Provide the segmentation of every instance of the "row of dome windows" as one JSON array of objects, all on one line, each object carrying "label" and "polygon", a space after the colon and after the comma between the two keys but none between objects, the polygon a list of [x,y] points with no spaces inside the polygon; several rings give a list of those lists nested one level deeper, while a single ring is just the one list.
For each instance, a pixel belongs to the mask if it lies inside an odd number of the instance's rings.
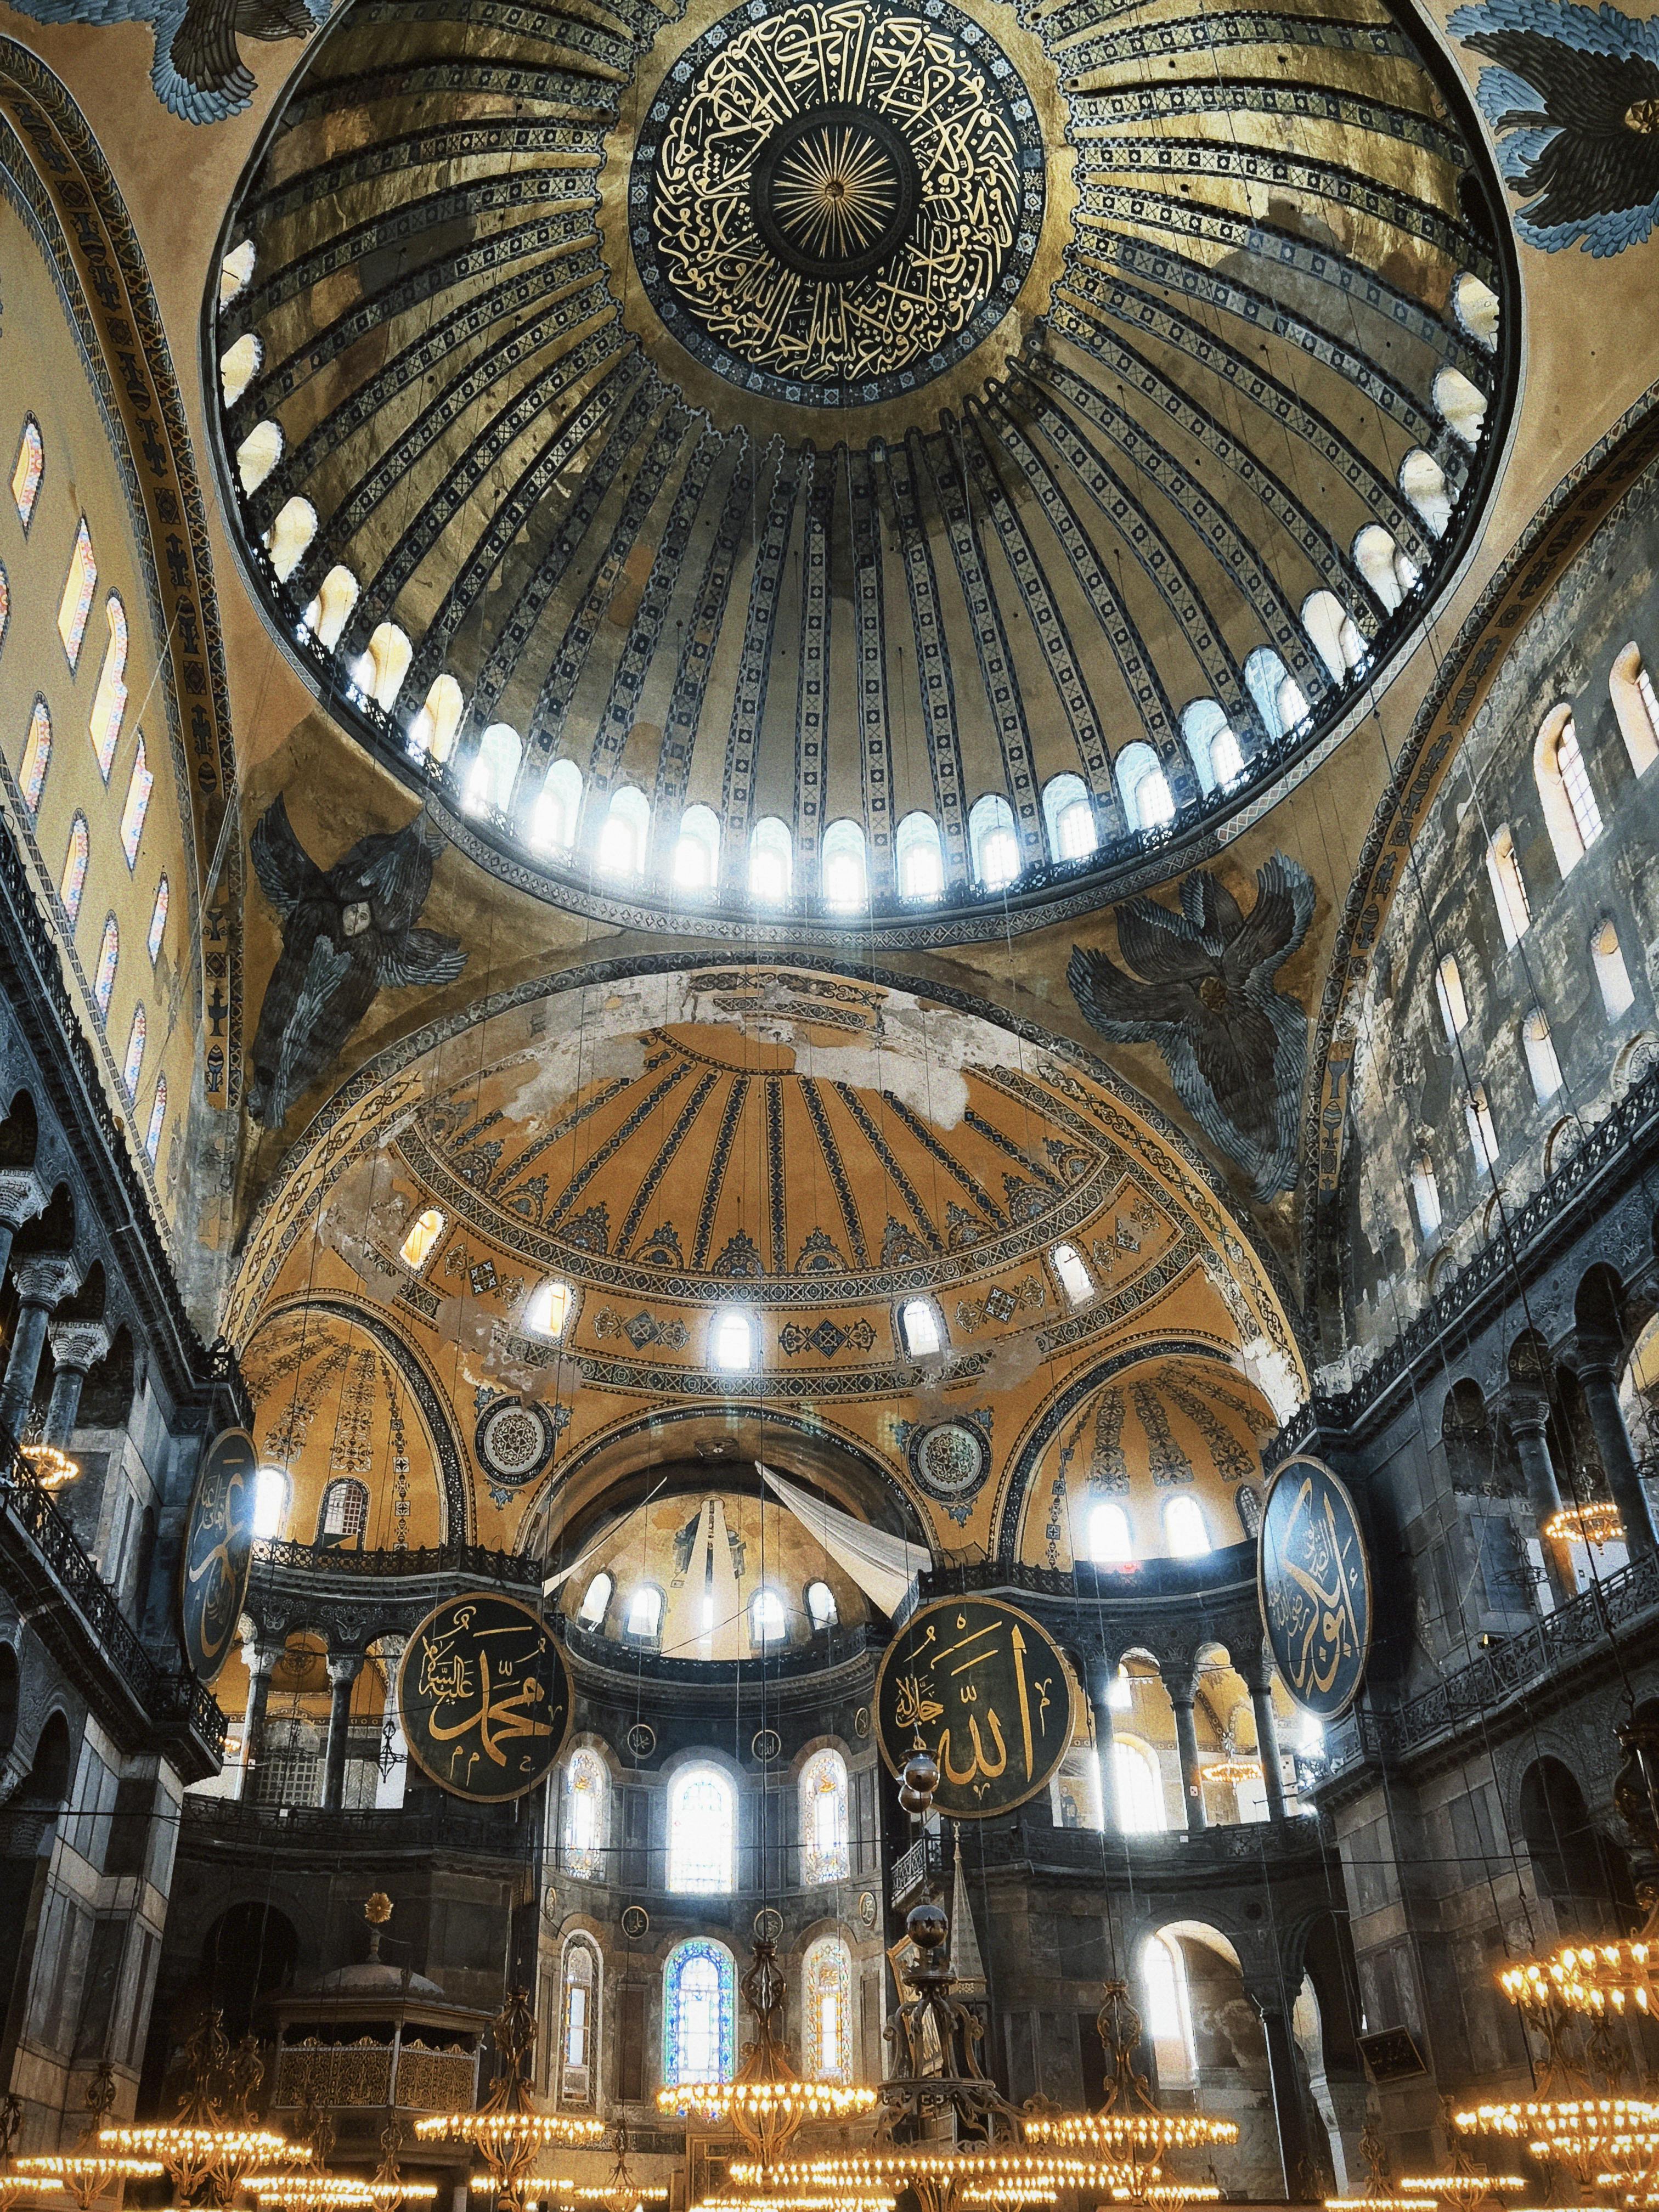
[{"label": "row of dome windows", "polygon": [[[664,1590],[653,1583],[640,1582],[629,1592],[621,1624],[624,1636],[642,1644],[656,1644],[661,1633],[665,1600]],[[756,1592],[747,1607],[750,1642],[757,1650],[782,1640],[787,1636],[790,1608],[781,1592],[767,1585]],[[603,1627],[616,1593],[615,1577],[603,1569],[589,1581],[575,1618],[580,1625],[594,1630]],[[815,1633],[826,1631],[838,1621],[838,1608],[832,1589],[822,1579],[814,1579],[805,1587],[801,1608]],[[714,1601],[706,1597],[703,1628],[710,1632],[718,1626],[709,1610]]]},{"label": "row of dome windows", "polygon": [[[731,1775],[714,1763],[691,1763],[676,1771],[668,1790],[667,1889],[684,1895],[730,1894],[737,1885],[737,1794]],[[850,1797],[848,1765],[840,1752],[827,1747],[812,1753],[801,1768],[797,1786],[803,1887],[817,1887],[847,1878],[850,1869]],[[562,1805],[561,1856],[566,1870],[583,1879],[601,1880],[607,1875],[611,1817],[608,1771],[598,1753],[584,1746],[573,1753],[565,1769]]]},{"label": "row of dome windows", "polygon": [[[527,843],[543,859],[567,857],[591,840],[596,872],[623,884],[653,873],[650,800],[635,785],[588,793],[576,763],[554,762],[529,806]],[[1232,791],[1246,779],[1246,744],[1218,701],[1201,697],[1182,710],[1181,738],[1203,799]],[[991,895],[1012,887],[1036,854],[1024,850],[1014,810],[1004,793],[984,793],[969,811],[968,843],[974,884]],[[525,744],[511,724],[495,721],[482,731],[458,792],[463,805],[481,817],[514,816]],[[1178,812],[1170,767],[1150,743],[1127,744],[1115,759],[1117,798],[1127,830],[1144,837],[1164,832]],[[1042,810],[1049,860],[1080,863],[1100,848],[1108,798],[1068,771],[1044,787]],[[1341,687],[1366,672],[1370,647],[1358,622],[1332,590],[1311,592],[1300,610],[1304,630],[1334,684]],[[826,828],[818,860],[817,896],[830,911],[855,914],[871,903],[871,869],[865,828],[846,817]],[[743,883],[756,907],[784,907],[805,892],[788,824],[767,816],[751,828]],[[1243,678],[1270,749],[1309,720],[1308,698],[1276,651],[1262,645],[1245,659]],[[697,802],[681,813],[666,870],[676,892],[711,898],[721,885],[721,826],[712,808]],[[348,672],[358,703],[394,715],[414,655],[410,638],[395,623],[379,623]],[[409,756],[452,775],[466,702],[459,683],[441,672],[404,728]],[[895,835],[895,876],[900,899],[926,903],[945,895],[945,848],[937,819],[919,809],[902,818]],[[1384,527],[1373,522],[1357,532],[1351,561],[1386,617],[1419,585],[1419,571]],[[1439,461],[1416,447],[1400,464],[1398,489],[1436,539],[1449,528],[1455,494]],[[326,574],[300,626],[327,653],[336,652],[361,592],[357,578],[337,562]],[[1431,400],[1452,436],[1473,451],[1484,433],[1487,399],[1462,372],[1448,367],[1436,375]],[[319,520],[311,502],[295,494],[276,514],[264,543],[278,581],[287,583],[314,540]],[[276,468],[284,449],[281,426],[266,418],[246,434],[234,455],[240,482],[250,497]],[[1459,319],[1489,351],[1496,345],[1498,301],[1488,287],[1466,272],[1455,288]],[[263,361],[260,338],[245,332],[221,356],[222,390],[228,409],[246,392]],[[244,241],[222,265],[222,305],[245,289],[255,265],[252,241]]]}]

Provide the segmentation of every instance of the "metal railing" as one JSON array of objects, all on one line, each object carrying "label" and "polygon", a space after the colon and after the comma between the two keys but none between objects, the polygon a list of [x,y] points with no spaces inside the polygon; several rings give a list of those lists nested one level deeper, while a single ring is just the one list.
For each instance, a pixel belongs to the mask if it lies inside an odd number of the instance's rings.
[{"label": "metal railing", "polygon": [[535,1845],[534,1820],[530,1814],[469,1808],[453,1800],[434,1805],[325,1809],[313,1804],[282,1804],[204,1796],[185,1798],[182,1842],[206,1841],[233,1847],[336,1855],[343,1851],[427,1853],[437,1848],[527,1861]]},{"label": "metal railing", "polygon": [[538,1555],[507,1552],[467,1543],[412,1548],[357,1548],[309,1545],[291,1540],[265,1540],[254,1544],[253,1557],[256,1565],[309,1573],[317,1572],[367,1578],[388,1578],[446,1574],[539,1590],[545,1568]]}]

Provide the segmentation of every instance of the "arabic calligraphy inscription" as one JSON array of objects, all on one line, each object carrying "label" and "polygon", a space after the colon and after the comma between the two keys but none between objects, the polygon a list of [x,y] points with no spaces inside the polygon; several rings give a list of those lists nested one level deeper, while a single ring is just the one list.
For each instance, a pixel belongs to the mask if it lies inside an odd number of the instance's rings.
[{"label": "arabic calligraphy inscription", "polygon": [[521,1796],[544,1779],[560,1754],[571,1717],[570,1684],[564,1661],[545,1622],[530,1608],[498,1593],[474,1592],[441,1603],[415,1629],[404,1654],[398,1678],[398,1705],[410,1754],[425,1773],[447,1792],[476,1802],[501,1802]]},{"label": "arabic calligraphy inscription", "polygon": [[246,1595],[253,1540],[256,1452],[252,1437],[235,1428],[216,1436],[204,1456],[191,1505],[183,1549],[180,1586],[180,1629],[185,1653],[191,1669],[205,1686],[215,1682],[229,1654]]},{"label": "arabic calligraphy inscription", "polygon": [[1295,1703],[1325,1721],[1346,1712],[1358,1690],[1369,1655],[1372,1623],[1370,1576],[1365,1543],[1352,1500],[1342,1482],[1318,1460],[1300,1455],[1285,1463],[1275,1474],[1262,1510],[1258,1547],[1258,1589],[1263,1626],[1279,1674]]}]

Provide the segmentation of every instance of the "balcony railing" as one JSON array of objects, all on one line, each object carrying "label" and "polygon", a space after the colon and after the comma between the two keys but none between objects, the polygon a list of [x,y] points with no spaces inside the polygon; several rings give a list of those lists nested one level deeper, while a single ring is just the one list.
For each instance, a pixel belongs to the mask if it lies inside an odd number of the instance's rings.
[{"label": "balcony railing", "polygon": [[[974,1872],[1024,1865],[1036,1875],[1076,1875],[1095,1881],[1133,1879],[1136,1883],[1180,1883],[1200,1876],[1242,1879],[1245,1872],[1303,1868],[1325,1849],[1319,1820],[1304,1815],[1284,1820],[1214,1825],[1194,1835],[1183,1830],[1131,1834],[1087,1828],[1052,1827],[1033,1820],[984,1829],[963,1843],[963,1857]],[[901,1910],[915,1900],[927,1881],[939,1885],[948,1878],[948,1850],[942,1837],[929,1833],[895,1861],[890,1886],[893,1906]]]},{"label": "balcony railing", "polygon": [[476,1810],[448,1799],[441,1805],[408,1804],[393,1808],[325,1809],[312,1804],[285,1805],[204,1796],[185,1798],[182,1844],[204,1844],[334,1857],[343,1853],[428,1854],[435,1849],[528,1862],[535,1844],[533,1818],[521,1810],[515,1819],[509,1809]]},{"label": "balcony railing", "polygon": [[289,1540],[263,1540],[254,1545],[254,1561],[259,1567],[366,1578],[398,1578],[442,1574],[538,1590],[545,1571],[538,1555],[510,1553],[468,1543],[412,1548],[366,1548],[309,1545]]}]

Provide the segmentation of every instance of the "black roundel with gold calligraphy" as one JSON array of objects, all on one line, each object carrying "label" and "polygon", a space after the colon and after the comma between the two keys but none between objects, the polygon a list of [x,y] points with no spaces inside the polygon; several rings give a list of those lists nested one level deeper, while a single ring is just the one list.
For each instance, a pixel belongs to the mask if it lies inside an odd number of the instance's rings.
[{"label": "black roundel with gold calligraphy", "polygon": [[216,1437],[203,1456],[187,1518],[180,1572],[180,1633],[189,1667],[204,1685],[212,1685],[222,1671],[234,1643],[246,1593],[254,1538],[256,1449],[253,1439],[243,1430],[231,1429]]},{"label": "black roundel with gold calligraphy", "polygon": [[1039,1622],[1017,1607],[979,1597],[938,1601],[920,1609],[897,1633],[884,1656],[875,1692],[880,1753],[896,1775],[920,1743],[939,1762],[939,1781],[933,1802],[939,1812],[957,1819],[983,1819],[1013,1809],[1048,1785],[1073,1741],[1078,1691],[1060,1650]]},{"label": "black roundel with gold calligraphy", "polygon": [[1263,1627],[1280,1677],[1295,1703],[1323,1721],[1345,1713],[1358,1692],[1369,1655],[1372,1630],[1372,1595],[1367,1550],[1353,1501],[1340,1478],[1317,1459],[1297,1455],[1277,1470],[1264,1503],[1258,1544],[1258,1591]]},{"label": "black roundel with gold calligraphy", "polygon": [[561,1753],[571,1717],[571,1689],[566,1663],[544,1620],[528,1607],[495,1592],[471,1592],[441,1603],[416,1627],[407,1644],[398,1674],[398,1707],[410,1753],[424,1773],[447,1792],[477,1802],[504,1802],[525,1794],[544,1778]]}]

